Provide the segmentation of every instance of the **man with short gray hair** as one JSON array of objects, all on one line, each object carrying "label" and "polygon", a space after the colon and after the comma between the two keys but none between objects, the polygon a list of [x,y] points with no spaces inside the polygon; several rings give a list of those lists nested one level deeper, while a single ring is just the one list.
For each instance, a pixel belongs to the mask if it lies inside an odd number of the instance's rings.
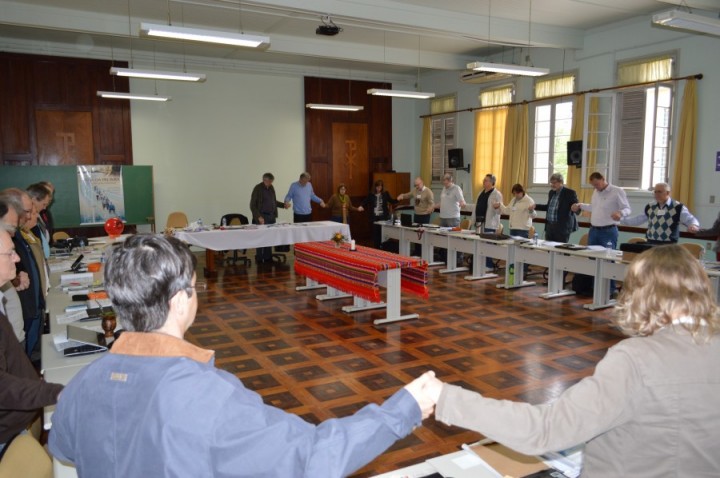
[{"label": "man with short gray hair", "polygon": [[680,233],[679,228],[680,224],[684,225],[690,233],[696,233],[699,229],[699,221],[691,214],[686,206],[670,197],[671,187],[663,182],[655,184],[653,192],[655,200],[645,206],[643,213],[635,216],[621,219],[621,225],[638,226],[647,222],[648,226],[646,236],[648,244],[669,244],[678,242]]},{"label": "man with short gray hair", "polygon": [[550,188],[547,204],[536,204],[530,206],[531,210],[535,209],[541,211],[546,211],[545,240],[550,241],[564,243],[568,243],[570,238],[571,233],[578,229],[578,225],[576,215],[571,209],[572,205],[578,202],[577,193],[564,185],[563,175],[558,172],[550,176]]},{"label": "man with short gray hair", "polygon": [[312,219],[312,211],[311,202],[315,202],[324,208],[325,204],[323,200],[314,193],[311,182],[311,175],[307,172],[302,172],[299,178],[299,181],[292,183],[284,200],[284,206],[287,210],[292,203],[294,215],[294,223],[310,222]]}]

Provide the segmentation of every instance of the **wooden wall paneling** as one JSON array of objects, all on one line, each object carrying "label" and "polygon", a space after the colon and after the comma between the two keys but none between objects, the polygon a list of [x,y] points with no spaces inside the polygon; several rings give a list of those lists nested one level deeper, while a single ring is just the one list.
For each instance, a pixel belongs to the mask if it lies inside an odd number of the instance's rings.
[{"label": "wooden wall paneling", "polygon": [[38,109],[35,113],[38,151],[38,164],[52,166],[64,165],[93,164],[94,159],[92,116],[90,111],[42,110]]},{"label": "wooden wall paneling", "polygon": [[31,86],[32,71],[30,62],[19,59],[14,55],[0,53],[0,151],[2,155],[2,163],[10,165],[31,164],[35,153],[35,145],[33,137],[34,121],[32,117],[33,105],[33,92]]},{"label": "wooden wall paneling", "polygon": [[[98,101],[96,94],[97,90],[129,91],[129,79],[110,77],[109,70],[113,63],[108,61],[7,53],[0,53],[0,147],[2,164],[57,164],[57,155],[44,156],[39,160],[37,126],[50,124],[67,125],[68,117],[71,124],[74,115],[91,114],[91,121],[85,123],[90,127],[91,141],[93,151],[88,159],[81,159],[85,164],[132,164],[132,145],[130,121],[130,102],[121,100]],[[37,120],[35,110],[46,112],[65,112],[66,118],[62,121],[47,122],[47,117]],[[52,131],[43,131],[41,135],[44,147],[48,146]],[[127,66],[127,62],[114,62],[118,66]]]},{"label": "wooden wall paneling", "polygon": [[[388,97],[376,96],[368,96],[369,102],[369,108],[372,113],[373,121],[369,122],[369,159],[371,162],[371,169],[378,172],[389,171],[393,170],[392,161],[392,99]],[[382,84],[375,87],[386,89],[391,89],[391,84]]]}]

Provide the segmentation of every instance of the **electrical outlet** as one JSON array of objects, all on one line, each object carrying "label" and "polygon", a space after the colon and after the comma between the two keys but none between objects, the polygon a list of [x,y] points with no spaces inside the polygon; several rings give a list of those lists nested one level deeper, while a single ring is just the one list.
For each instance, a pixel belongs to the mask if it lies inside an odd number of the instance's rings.
[{"label": "electrical outlet", "polygon": [[716,203],[715,202],[715,197],[716,199],[715,195],[710,195],[709,199],[709,203],[712,204]]}]

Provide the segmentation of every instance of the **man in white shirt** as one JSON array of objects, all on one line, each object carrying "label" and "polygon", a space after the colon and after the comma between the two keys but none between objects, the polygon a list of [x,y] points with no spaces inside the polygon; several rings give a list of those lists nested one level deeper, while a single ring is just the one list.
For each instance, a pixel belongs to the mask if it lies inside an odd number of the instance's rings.
[{"label": "man in white shirt", "polygon": [[578,203],[572,206],[572,211],[577,212],[581,210],[591,212],[591,226],[588,238],[588,245],[600,245],[606,247],[609,242],[614,250],[617,246],[618,232],[617,224],[624,218],[630,215],[631,209],[625,192],[622,188],[609,184],[602,174],[594,171],[590,176],[589,181],[594,189],[590,204]]},{"label": "man in white shirt", "polygon": [[460,223],[460,210],[466,206],[462,190],[458,185],[454,184],[452,174],[446,173],[443,177],[443,189],[441,193],[440,210],[440,225],[443,227],[457,227]]},{"label": "man in white shirt", "polygon": [[[572,212],[591,211],[591,226],[588,237],[588,245],[597,245],[617,249],[618,231],[618,223],[624,218],[631,214],[631,209],[625,192],[622,188],[609,184],[602,174],[598,172],[593,172],[588,179],[594,188],[590,204],[578,203],[572,206]],[[616,297],[615,281],[610,281],[610,297]]]}]

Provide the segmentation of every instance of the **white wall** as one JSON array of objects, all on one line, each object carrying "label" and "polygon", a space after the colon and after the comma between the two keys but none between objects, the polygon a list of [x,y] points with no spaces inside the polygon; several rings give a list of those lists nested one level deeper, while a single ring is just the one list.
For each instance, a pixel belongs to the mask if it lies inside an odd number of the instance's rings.
[{"label": "white wall", "polygon": [[[207,82],[203,84],[182,84],[175,82],[162,82],[160,93],[172,95],[173,100],[164,104],[136,101],[132,103],[132,129],[134,164],[154,166],[155,208],[158,228],[163,229],[169,211],[181,210],[187,213],[191,221],[202,218],[206,224],[219,221],[223,213],[238,212],[249,215],[249,201],[252,188],[261,181],[262,174],[269,171],[275,175],[275,188],[281,201],[290,183],[296,180],[305,167],[303,85],[301,77],[294,77],[216,72],[208,72]],[[153,93],[153,82],[137,80],[131,84],[131,91]],[[292,220],[290,212],[283,211],[280,219]]]}]

